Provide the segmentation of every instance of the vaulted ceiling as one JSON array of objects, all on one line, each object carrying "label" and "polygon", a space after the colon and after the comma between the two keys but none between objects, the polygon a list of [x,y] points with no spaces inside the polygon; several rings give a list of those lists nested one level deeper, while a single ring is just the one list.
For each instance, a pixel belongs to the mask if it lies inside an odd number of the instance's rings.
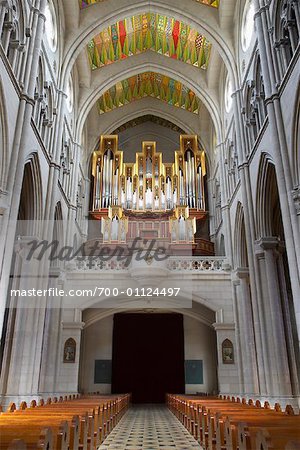
[{"label": "vaulted ceiling", "polygon": [[206,70],[208,63],[211,49],[211,45],[205,37],[185,23],[163,15],[148,12],[143,14],[133,16],[117,22],[101,31],[91,40],[88,46],[89,59],[92,71],[103,66],[146,51],[153,51],[177,60],[185,62]]},{"label": "vaulted ceiling", "polygon": [[152,97],[163,101],[173,106],[185,109],[187,111],[198,114],[199,110],[200,101],[194,92],[181,83],[159,73],[149,72],[145,72],[121,81],[104,93],[100,98],[98,102],[99,113],[101,114],[122,106],[145,97]]},{"label": "vaulted ceiling", "polygon": [[219,120],[220,108],[220,76],[223,77],[223,68],[224,48],[228,48],[228,59],[231,59],[232,26],[236,0],[226,0],[226,6],[222,0],[184,0],[167,0],[163,1],[151,0],[146,3],[140,0],[120,0],[113,2],[106,0],[79,0],[77,12],[69,6],[68,2],[64,3],[68,40],[65,52],[67,57],[65,67],[70,54],[70,62],[76,61],[77,74],[80,88],[78,121],[80,130],[87,124],[90,141],[95,141],[101,130],[113,130],[129,121],[134,121],[149,114],[200,135],[208,142],[214,133],[220,133],[216,126]]}]

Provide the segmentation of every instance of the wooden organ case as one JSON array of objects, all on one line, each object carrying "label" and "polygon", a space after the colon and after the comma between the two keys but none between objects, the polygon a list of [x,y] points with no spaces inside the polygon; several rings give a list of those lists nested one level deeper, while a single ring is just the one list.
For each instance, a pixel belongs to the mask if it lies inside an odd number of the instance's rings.
[{"label": "wooden organ case", "polygon": [[135,163],[123,163],[123,152],[118,149],[118,135],[105,135],[100,138],[99,150],[95,151],[92,158],[92,190],[90,215],[92,219],[102,221],[99,229],[102,241],[107,244],[127,244],[137,237],[150,239],[154,238],[159,240],[161,245],[173,249],[187,245],[192,246],[194,254],[214,255],[213,245],[209,240],[206,223],[207,219],[205,200],[205,178],[206,174],[205,153],[198,148],[197,135],[180,135],[180,149],[175,152],[175,162],[163,163],[162,158],[162,153],[156,151],[156,143],[148,141],[142,143],[142,151],[136,153]]}]

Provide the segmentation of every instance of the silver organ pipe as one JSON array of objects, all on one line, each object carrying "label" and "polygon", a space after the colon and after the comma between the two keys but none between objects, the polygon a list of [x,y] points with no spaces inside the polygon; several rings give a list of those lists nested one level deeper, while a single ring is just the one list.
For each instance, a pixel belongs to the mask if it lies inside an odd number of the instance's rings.
[{"label": "silver organ pipe", "polygon": [[192,191],[192,201],[191,208],[195,208],[196,206],[196,201],[195,203],[196,195],[196,187],[195,170],[195,159],[193,154],[192,153],[191,164],[191,173]]},{"label": "silver organ pipe", "polygon": [[109,153],[109,166],[108,185],[108,206],[111,206],[112,204],[112,197],[113,179],[113,156],[110,150]]},{"label": "silver organ pipe", "polygon": [[166,208],[168,209],[172,209],[172,187],[171,178],[168,176],[166,180]]},{"label": "silver organ pipe", "polygon": [[197,177],[198,195],[198,203],[197,207],[198,209],[202,209],[203,204],[202,197],[202,172],[201,165],[199,165],[197,169]]},{"label": "silver organ pipe", "polygon": [[179,176],[179,186],[180,200],[180,204],[182,207],[185,203],[185,198],[184,181],[184,177],[182,169],[180,169]]},{"label": "silver organ pipe", "polygon": [[105,154],[103,158],[103,168],[102,191],[102,208],[106,208],[106,201],[107,183],[107,154]]},{"label": "silver organ pipe", "polygon": [[95,175],[94,179],[95,185],[95,194],[94,209],[100,209],[101,205],[100,204],[100,195],[101,169],[101,160],[99,157],[97,160]]},{"label": "silver organ pipe", "polygon": [[186,195],[185,204],[189,205],[189,176],[188,165],[186,162],[185,167],[185,182],[186,186],[185,187],[185,191]]},{"label": "silver organ pipe", "polygon": [[113,199],[113,203],[114,205],[118,205],[119,201],[119,181],[119,169],[117,168],[114,173],[114,182]]},{"label": "silver organ pipe", "polygon": [[126,181],[126,207],[127,209],[131,209],[132,207],[132,199],[133,195],[132,188],[132,178],[129,176]]}]

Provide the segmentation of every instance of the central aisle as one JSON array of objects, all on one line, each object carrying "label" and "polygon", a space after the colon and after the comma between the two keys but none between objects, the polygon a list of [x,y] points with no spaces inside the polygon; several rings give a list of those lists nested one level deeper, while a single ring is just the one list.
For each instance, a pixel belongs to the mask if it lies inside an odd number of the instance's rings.
[{"label": "central aisle", "polygon": [[125,450],[130,449],[134,450],[143,449],[151,450],[163,448],[164,449],[202,449],[202,448],[170,411],[166,406],[156,405],[139,405],[131,408],[122,419],[115,429],[111,433],[99,448],[102,450]]}]

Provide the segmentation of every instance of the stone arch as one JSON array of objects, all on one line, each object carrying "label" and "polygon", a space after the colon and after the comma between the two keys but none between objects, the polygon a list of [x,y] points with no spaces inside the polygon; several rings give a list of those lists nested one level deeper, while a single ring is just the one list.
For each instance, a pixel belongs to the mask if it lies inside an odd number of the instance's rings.
[{"label": "stone arch", "polygon": [[[141,100],[135,104],[137,104],[137,108],[132,112],[128,112],[126,109],[126,114],[122,113],[118,119],[112,123],[110,122],[101,129],[101,134],[110,134],[117,128],[129,121],[145,115],[152,114],[160,118],[168,120],[187,132],[191,134],[198,134],[198,130],[192,125],[196,124],[198,118],[195,114],[195,123],[187,121],[186,117],[184,122],[181,112],[184,112],[178,108],[171,108],[175,111],[171,114],[170,108],[163,108],[164,104],[160,104],[160,102],[156,102],[156,105],[147,103],[147,105],[144,104],[143,100]],[[93,151],[99,144],[99,137],[97,136],[94,140],[92,145],[86,153],[84,169],[88,177],[90,173],[91,156]],[[200,136],[198,136],[200,144],[205,151],[207,156],[207,164],[208,162],[207,172],[212,173],[213,162],[210,154]],[[119,111],[115,110],[114,117]],[[103,118],[101,122],[103,126]]]},{"label": "stone arch", "polygon": [[77,136],[79,140],[81,136],[83,128],[89,113],[95,104],[97,100],[102,94],[122,80],[126,79],[144,72],[153,72],[160,73],[180,82],[185,85],[194,92],[201,101],[209,113],[213,122],[218,142],[221,142],[221,123],[218,102],[212,93],[209,92],[206,84],[198,74],[193,71],[188,77],[186,72],[183,69],[182,64],[171,59],[168,65],[164,65],[164,59],[158,58],[160,55],[151,56],[151,62],[144,61],[143,55],[139,54],[131,61],[126,60],[115,63],[101,69],[106,71],[101,76],[101,80],[97,78],[92,84],[92,88],[83,95],[79,107],[79,113],[77,123]]},{"label": "stone arch", "polygon": [[[117,21],[122,20],[131,15],[144,13],[147,8],[149,9],[149,2],[141,1],[137,1],[129,5],[126,0],[120,0],[116,11],[115,6],[105,2],[105,6],[102,2],[93,5],[81,11],[80,16],[79,26],[66,48],[62,72],[63,78],[66,81],[68,72],[72,67],[71,61],[74,62],[79,54],[88,43],[96,34],[98,30],[106,27]],[[178,0],[175,4],[163,5],[155,0],[151,2],[151,10],[157,13],[168,16],[171,8],[173,17],[190,25],[208,38],[212,44],[216,47],[233,77],[237,82],[236,71],[236,66],[234,58],[234,53],[230,36],[225,34],[219,27],[218,22],[218,11],[195,2],[191,0],[188,0],[189,4],[189,9]]]},{"label": "stone arch", "polygon": [[43,191],[42,186],[41,174],[39,161],[37,153],[33,152],[27,158],[25,162],[23,176],[22,187],[19,206],[18,220],[21,221],[18,226],[19,229],[18,232],[22,231],[21,235],[38,236],[41,230],[41,224],[40,222],[43,217],[43,206],[42,195]]},{"label": "stone arch", "polygon": [[267,153],[263,153],[261,157],[257,187],[256,212],[257,237],[272,236],[276,236],[283,240],[284,240],[284,235],[281,212],[275,167],[274,163],[271,158]]},{"label": "stone arch", "polygon": [[[54,214],[54,220],[53,235],[53,239],[64,239],[63,219],[63,216],[61,203],[59,200],[56,204]],[[63,245],[63,242],[60,244]]]},{"label": "stone arch", "polygon": [[234,262],[236,267],[244,268],[248,267],[248,254],[246,240],[245,222],[244,215],[244,211],[241,202],[238,202],[236,213],[235,223],[234,242]]},{"label": "stone arch", "polygon": [[299,152],[300,144],[300,84],[299,84],[296,97],[298,99],[296,104],[294,116],[293,138],[292,143],[292,162],[293,174],[292,172],[293,179],[293,183],[295,188],[300,185],[300,156]]},{"label": "stone arch", "polygon": [[[274,344],[277,352],[281,351],[283,356],[286,360],[287,373],[289,372],[291,383],[291,388],[293,392],[298,392],[299,387],[299,352],[296,309],[297,301],[297,294],[293,294],[290,272],[290,266],[288,262],[288,256],[285,244],[285,236],[277,180],[275,165],[270,155],[266,153],[262,153],[259,169],[259,175],[257,184],[256,207],[257,242],[258,258],[260,266],[260,278],[266,276],[268,281],[267,286],[261,283],[264,297],[269,299],[271,311],[276,308],[277,320],[274,331]],[[270,289],[271,279],[274,284],[274,290]]]}]

